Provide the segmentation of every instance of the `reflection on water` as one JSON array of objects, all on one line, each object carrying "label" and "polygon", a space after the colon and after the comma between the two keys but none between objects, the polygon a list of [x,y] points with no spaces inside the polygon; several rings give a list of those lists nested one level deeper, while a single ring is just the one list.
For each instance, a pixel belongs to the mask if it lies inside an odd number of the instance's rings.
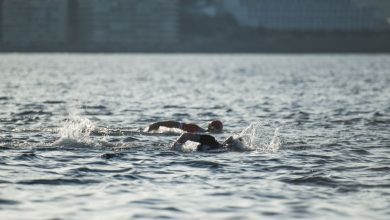
[{"label": "reflection on water", "polygon": [[[343,218],[384,219],[388,216],[390,187],[388,154],[390,114],[390,56],[383,55],[168,55],[8,54],[0,56],[0,170],[0,214],[8,219],[43,219],[118,218],[260,218]],[[231,135],[242,135],[248,149],[243,152],[220,151],[204,153],[171,151],[169,147],[179,134],[175,131],[159,133],[145,133],[144,128],[152,122],[166,119],[198,123],[204,128],[211,119],[221,119],[226,127],[224,133],[214,135],[221,142]]]}]

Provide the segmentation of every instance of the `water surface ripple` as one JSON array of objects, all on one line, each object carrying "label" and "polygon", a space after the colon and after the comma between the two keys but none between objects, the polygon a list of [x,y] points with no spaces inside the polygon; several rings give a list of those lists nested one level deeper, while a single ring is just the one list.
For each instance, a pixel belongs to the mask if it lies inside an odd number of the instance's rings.
[{"label": "water surface ripple", "polygon": [[[0,60],[0,217],[6,219],[202,219],[290,219],[299,218],[322,219],[387,219],[390,215],[390,55],[182,55],[2,54]],[[247,128],[254,142],[252,150],[243,152],[216,151],[203,153],[170,151],[169,145],[178,137],[176,133],[148,134],[141,131],[150,123],[168,119],[199,123],[202,127],[215,117],[225,122],[225,133],[215,135],[218,141]],[[277,148],[268,144],[276,138],[281,141]]]}]

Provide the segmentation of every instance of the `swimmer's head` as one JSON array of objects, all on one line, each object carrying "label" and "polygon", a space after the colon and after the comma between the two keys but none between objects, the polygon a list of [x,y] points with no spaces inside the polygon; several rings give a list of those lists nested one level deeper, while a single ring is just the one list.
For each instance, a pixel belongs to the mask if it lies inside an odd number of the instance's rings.
[{"label": "swimmer's head", "polygon": [[238,151],[244,151],[245,149],[244,141],[243,141],[242,137],[235,137],[231,136],[222,144],[227,148],[231,150]]},{"label": "swimmer's head", "polygon": [[222,132],[223,128],[223,126],[222,122],[218,120],[213,120],[215,121],[211,121],[208,126],[208,131],[213,132]]}]

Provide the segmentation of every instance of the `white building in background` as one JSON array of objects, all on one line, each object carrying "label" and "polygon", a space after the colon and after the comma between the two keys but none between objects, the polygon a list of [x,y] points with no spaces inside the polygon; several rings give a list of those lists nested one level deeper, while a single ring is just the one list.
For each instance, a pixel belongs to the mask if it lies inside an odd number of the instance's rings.
[{"label": "white building in background", "polygon": [[262,28],[272,30],[303,31],[373,31],[390,29],[386,19],[381,19],[377,16],[371,7],[363,7],[365,5],[357,4],[356,0],[225,0],[223,1],[216,1],[218,6],[219,11],[231,14],[236,20],[239,25],[243,27]]}]

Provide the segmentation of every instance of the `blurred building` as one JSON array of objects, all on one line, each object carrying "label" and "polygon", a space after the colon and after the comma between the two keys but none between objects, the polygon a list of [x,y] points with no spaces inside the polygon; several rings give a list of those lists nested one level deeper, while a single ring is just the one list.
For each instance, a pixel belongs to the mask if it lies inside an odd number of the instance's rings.
[{"label": "blurred building", "polygon": [[0,2],[2,11],[1,16],[1,20],[2,40],[3,44],[17,45],[20,46],[49,44],[66,43],[67,31],[66,27],[67,23],[67,2],[62,0],[3,0]]},{"label": "blurred building", "polygon": [[306,52],[313,48],[330,48],[329,44],[337,49],[349,42],[349,47],[345,51],[356,46],[367,45],[362,49],[368,52],[371,48],[382,48],[390,33],[390,0],[181,0],[21,0],[0,0],[0,51],[7,51],[181,51],[227,51],[231,50],[244,51],[273,50],[277,48],[299,50],[303,47],[293,47],[311,40],[312,43],[307,45]]},{"label": "blurred building", "polygon": [[178,37],[177,5],[175,1],[169,0],[79,0],[69,10],[78,17],[77,24],[71,25],[75,29],[72,33],[78,33],[79,40],[84,43],[90,43],[111,46],[124,46],[138,49],[153,47],[153,48],[176,44]]},{"label": "blurred building", "polygon": [[56,46],[91,49],[96,48],[119,50],[119,49],[134,50],[150,50],[171,47],[178,41],[178,10],[176,0],[61,0],[0,0],[0,16],[1,41],[4,47],[22,47],[29,46],[34,49],[34,47],[49,48]]},{"label": "blurred building", "polygon": [[270,30],[295,31],[376,31],[389,29],[389,26],[385,19],[375,16],[378,8],[364,7],[367,6],[358,2],[363,0],[225,0],[223,1],[216,1],[216,7],[223,13],[229,13],[235,18],[239,25],[244,27],[259,28]]},{"label": "blurred building", "polygon": [[354,0],[356,4],[362,7],[370,8],[371,9],[374,11],[375,11],[375,15],[381,19],[385,19],[389,25],[390,23],[390,1],[388,0]]}]

